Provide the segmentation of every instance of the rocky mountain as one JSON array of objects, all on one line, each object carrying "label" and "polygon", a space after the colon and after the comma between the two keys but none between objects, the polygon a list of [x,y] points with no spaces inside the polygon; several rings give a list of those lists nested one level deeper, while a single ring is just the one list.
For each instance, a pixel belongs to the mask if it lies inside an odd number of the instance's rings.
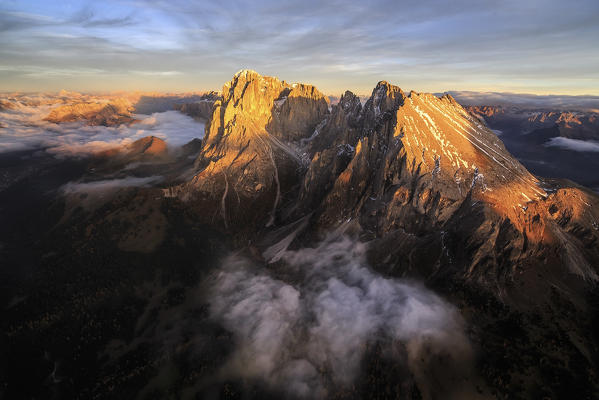
[{"label": "rocky mountain", "polygon": [[123,124],[130,124],[136,122],[132,115],[133,107],[129,100],[118,98],[107,102],[102,101],[92,102],[83,102],[58,106],[52,110],[45,120],[55,123],[60,123],[80,121],[84,121],[89,125],[117,126]]},{"label": "rocky mountain", "polygon": [[[203,139],[169,151],[161,139],[148,136],[110,154],[67,160],[21,153],[0,159],[0,173],[11,175],[36,159],[32,173],[7,183],[1,194],[0,252],[19,274],[0,269],[3,344],[0,394],[65,397],[113,398],[124,393],[129,397],[298,398],[596,398],[599,393],[599,290],[599,195],[568,181],[532,175],[510,152],[485,121],[447,96],[407,92],[385,81],[379,82],[365,102],[347,90],[334,105],[312,85],[290,83],[243,69],[224,85],[221,98],[214,101]],[[501,111],[486,108],[489,118]]]},{"label": "rocky mountain", "polygon": [[184,198],[195,197],[211,210],[220,212],[224,224],[228,226],[230,220],[237,224],[239,218],[251,226],[269,215],[267,225],[272,225],[283,194],[296,184],[303,160],[296,147],[301,140],[307,138],[328,112],[328,99],[313,86],[300,84],[290,85],[275,78],[263,77],[255,72],[244,70],[235,75],[233,79],[223,87],[223,98],[215,103],[211,119],[207,125],[201,152],[196,161],[198,173],[189,183],[169,190],[169,195],[176,193]]}]

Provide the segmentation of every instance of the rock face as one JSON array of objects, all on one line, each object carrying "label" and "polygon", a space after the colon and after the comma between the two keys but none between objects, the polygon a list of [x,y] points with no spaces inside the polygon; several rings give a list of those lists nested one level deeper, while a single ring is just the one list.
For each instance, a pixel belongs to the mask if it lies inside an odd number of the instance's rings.
[{"label": "rock face", "polygon": [[45,120],[55,123],[60,123],[80,121],[84,121],[89,125],[96,126],[100,125],[107,126],[117,126],[123,124],[130,124],[136,122],[132,115],[133,108],[130,102],[125,99],[116,99],[109,102],[83,102],[60,106],[52,110]]},{"label": "rock face", "polygon": [[[339,170],[329,163],[323,162],[323,158],[333,161],[339,159],[332,154],[351,155],[351,160],[340,176],[329,176],[326,181],[334,180],[333,188],[324,199],[328,211],[322,215],[325,225],[338,223],[348,216],[359,216],[363,207],[371,208],[388,201],[397,203],[395,209],[412,204],[415,210],[441,224],[448,220],[469,194],[508,214],[520,211],[521,205],[546,194],[537,185],[537,180],[516,160],[508,153],[500,140],[477,120],[471,116],[449,96],[438,98],[430,94],[404,93],[397,87],[381,81],[362,110],[346,103],[347,93],[333,113],[331,121],[342,119],[352,126],[349,131],[344,128],[335,134],[336,126],[326,125],[321,135],[327,137],[342,134],[328,147],[317,153],[304,182],[302,197],[311,197],[310,190],[318,190],[319,185],[312,185],[314,170],[321,169],[325,174]],[[397,189],[391,198],[387,198],[391,188]],[[385,223],[391,225],[396,224],[392,219]],[[342,136],[347,132],[351,132],[348,138]]]},{"label": "rock face", "polygon": [[232,80],[224,86],[222,99],[215,103],[211,118],[207,125],[201,153],[196,162],[199,172],[189,184],[175,190],[185,197],[193,196],[203,198],[211,208],[217,207],[226,226],[232,221],[254,224],[267,216],[266,225],[273,225],[276,210],[282,200],[282,194],[296,184],[299,178],[298,171],[303,163],[298,151],[300,141],[310,136],[316,126],[328,113],[329,100],[312,86],[299,84],[291,85],[272,77],[264,77],[253,71],[244,70],[236,74]]}]

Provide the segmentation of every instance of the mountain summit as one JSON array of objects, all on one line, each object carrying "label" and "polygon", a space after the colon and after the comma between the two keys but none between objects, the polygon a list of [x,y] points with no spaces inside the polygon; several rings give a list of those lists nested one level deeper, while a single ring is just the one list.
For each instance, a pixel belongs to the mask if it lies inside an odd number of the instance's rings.
[{"label": "mountain summit", "polygon": [[260,227],[286,224],[309,215],[316,231],[325,232],[351,220],[381,244],[390,237],[402,238],[432,236],[435,250],[429,253],[437,267],[451,260],[460,274],[485,281],[494,287],[497,280],[531,277],[537,272],[529,267],[532,259],[542,258],[544,268],[575,274],[586,280],[596,280],[599,251],[591,243],[599,243],[597,197],[589,191],[579,188],[560,188],[531,174],[509,153],[496,135],[450,96],[411,92],[407,94],[398,87],[383,81],[379,82],[364,105],[349,91],[342,96],[338,104],[330,107],[327,98],[312,85],[286,83],[276,78],[262,76],[254,71],[242,70],[223,86],[222,99],[215,103],[200,153],[195,163],[197,172],[190,182],[165,190],[171,196],[178,196],[213,215],[219,215],[223,227],[238,232],[251,232]]}]

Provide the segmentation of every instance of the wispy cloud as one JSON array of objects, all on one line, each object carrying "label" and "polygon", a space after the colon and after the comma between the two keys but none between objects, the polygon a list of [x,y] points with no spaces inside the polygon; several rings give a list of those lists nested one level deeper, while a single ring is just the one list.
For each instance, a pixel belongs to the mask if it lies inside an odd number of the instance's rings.
[{"label": "wispy cloud", "polygon": [[180,75],[183,73],[179,71],[162,71],[142,70],[133,70],[128,72],[136,75],[149,76],[173,76]]},{"label": "wispy cloud", "polygon": [[599,142],[595,141],[587,141],[567,138],[561,137],[557,137],[549,139],[551,140],[544,145],[552,147],[557,147],[568,150],[580,152],[599,152]]},{"label": "wispy cloud", "polygon": [[148,177],[128,177],[116,179],[112,179],[86,182],[69,182],[61,187],[61,191],[66,194],[79,193],[86,193],[90,194],[99,193],[105,193],[108,191],[112,191],[120,188],[131,187],[145,187],[158,182],[164,179],[160,176],[152,176]]},{"label": "wispy cloud", "polygon": [[94,68],[58,68],[46,67],[31,65],[12,66],[0,65],[0,71],[15,72],[27,77],[37,78],[60,77],[85,76],[97,76],[106,72],[105,70]]},{"label": "wispy cloud", "polygon": [[79,11],[70,17],[65,23],[69,23],[84,26],[82,27],[92,28],[96,27],[111,28],[128,27],[137,23],[132,13],[128,15],[117,17],[102,17],[88,5],[84,7]]}]

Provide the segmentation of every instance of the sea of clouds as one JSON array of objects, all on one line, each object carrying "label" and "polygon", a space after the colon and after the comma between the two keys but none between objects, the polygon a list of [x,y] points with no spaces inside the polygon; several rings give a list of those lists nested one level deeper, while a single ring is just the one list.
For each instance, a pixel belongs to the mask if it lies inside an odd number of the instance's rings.
[{"label": "sea of clouds", "polygon": [[541,95],[501,92],[485,92],[463,91],[450,91],[446,93],[450,93],[460,104],[468,106],[479,106],[483,105],[504,106],[516,106],[524,108],[537,109],[542,109],[554,111],[558,110],[599,112],[599,96],[585,95],[576,96],[568,95]]},{"label": "sea of clouds", "polygon": [[[464,331],[464,323],[454,307],[419,283],[383,277],[370,269],[365,259],[366,245],[346,236],[331,236],[316,247],[284,252],[282,259],[284,263],[283,272],[256,264],[238,255],[229,256],[209,280],[210,314],[235,336],[236,348],[223,370],[225,377],[258,380],[279,391],[305,398],[325,398],[331,388],[349,387],[359,374],[362,360],[369,344],[384,344],[385,353],[403,359],[425,398],[441,394],[445,398],[458,398],[475,392],[464,377],[472,375],[472,349]],[[445,360],[441,372],[434,370],[440,359]],[[398,383],[407,377],[397,377]]]},{"label": "sea of clouds", "polygon": [[182,145],[195,138],[202,138],[204,134],[204,124],[196,121],[192,118],[177,111],[167,111],[147,115],[139,114],[134,116],[141,122],[130,125],[121,125],[117,127],[93,126],[88,126],[83,122],[79,122],[55,124],[44,120],[54,106],[44,104],[37,106],[18,105],[15,109],[0,111],[0,153],[15,151],[42,149],[59,157],[82,156],[128,144],[143,137],[152,135],[166,140],[169,145],[174,147]]}]

